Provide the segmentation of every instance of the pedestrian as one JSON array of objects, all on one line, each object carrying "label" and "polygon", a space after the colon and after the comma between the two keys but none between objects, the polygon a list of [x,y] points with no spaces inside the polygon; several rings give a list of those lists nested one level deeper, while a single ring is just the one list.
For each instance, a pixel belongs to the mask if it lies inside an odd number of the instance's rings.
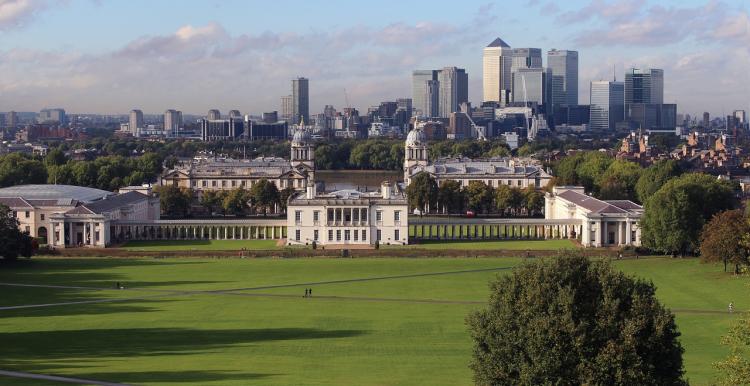
[{"label": "pedestrian", "polygon": [[120,289],[120,282],[117,282],[116,284],[116,288],[119,289]]},{"label": "pedestrian", "polygon": [[734,307],[733,302],[730,302],[728,307],[729,313],[733,313],[734,309]]},{"label": "pedestrian", "polygon": [[312,297],[312,290],[310,287],[309,292],[309,297]]}]

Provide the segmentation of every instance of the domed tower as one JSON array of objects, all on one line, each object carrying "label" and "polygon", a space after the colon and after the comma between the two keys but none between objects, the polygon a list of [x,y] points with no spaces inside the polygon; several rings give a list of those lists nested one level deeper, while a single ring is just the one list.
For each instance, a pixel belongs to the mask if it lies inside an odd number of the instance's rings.
[{"label": "domed tower", "polygon": [[295,168],[300,165],[304,165],[313,170],[315,169],[314,160],[314,147],[313,142],[309,133],[304,126],[304,121],[301,120],[299,127],[296,129],[291,142],[291,166]]},{"label": "domed tower", "polygon": [[410,178],[413,173],[413,168],[419,166],[428,166],[428,155],[427,138],[422,129],[415,124],[415,128],[408,133],[405,145],[404,176],[404,182],[407,186],[410,182]]}]

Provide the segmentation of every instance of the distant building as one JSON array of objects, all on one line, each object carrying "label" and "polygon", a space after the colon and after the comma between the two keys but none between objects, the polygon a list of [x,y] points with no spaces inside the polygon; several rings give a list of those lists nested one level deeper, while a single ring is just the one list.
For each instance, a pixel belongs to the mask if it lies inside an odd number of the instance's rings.
[{"label": "distant building", "polygon": [[664,103],[664,71],[660,69],[644,69],[630,68],[625,74],[625,104],[660,104]]},{"label": "distant building", "polygon": [[482,57],[482,90],[484,102],[495,102],[504,105],[510,101],[510,94],[513,86],[511,68],[513,64],[513,51],[508,44],[498,37],[488,45],[484,49]]},{"label": "distant building", "polygon": [[248,119],[246,122],[246,128],[245,137],[249,140],[253,141],[258,140],[278,140],[283,141],[288,138],[289,124],[285,121],[274,120],[273,113],[264,113],[262,121],[252,120]]},{"label": "distant building", "polygon": [[531,102],[540,105],[545,104],[546,98],[545,82],[546,78],[546,73],[544,69],[540,68],[518,68],[513,74],[513,91],[512,95],[513,101],[517,103],[522,102]]},{"label": "distant building", "polygon": [[309,80],[303,77],[292,79],[292,123],[297,123],[303,120],[306,122],[310,122],[309,107]]},{"label": "distant building", "polygon": [[178,137],[179,131],[182,124],[182,112],[172,109],[165,110],[164,116],[163,129],[165,135],[170,138],[174,138]]},{"label": "distant building", "polygon": [[144,127],[144,122],[143,113],[140,109],[135,109],[130,111],[129,116],[129,122],[128,127],[131,135],[136,137],[140,136],[140,129]]},{"label": "distant building", "polygon": [[245,133],[245,124],[243,120],[238,118],[230,118],[228,119],[217,119],[213,120],[205,119],[200,120],[201,139],[204,141],[223,140],[231,140],[239,138]]},{"label": "distant building", "polygon": [[425,82],[424,94],[423,97],[424,103],[423,110],[420,110],[421,112],[420,116],[429,117],[427,118],[440,116],[439,107],[440,109],[440,85],[439,81],[435,80],[430,80]]},{"label": "distant building", "polygon": [[63,124],[67,123],[65,110],[60,108],[56,108],[52,109],[43,109],[38,113],[37,118],[37,123],[58,124]]},{"label": "distant building", "polygon": [[677,125],[677,119],[676,115],[677,108],[676,104],[655,104],[634,103],[626,105],[626,114],[629,120],[635,128],[641,128],[645,130],[668,131],[674,131]]},{"label": "distant building", "polygon": [[242,117],[242,115],[240,111],[238,110],[230,110],[229,113],[229,118],[234,118],[241,119]]},{"label": "distant building", "polygon": [[409,117],[411,117],[413,112],[413,102],[412,98],[398,98],[396,101],[398,110],[399,109],[403,109],[407,112]]},{"label": "distant building", "polygon": [[705,128],[709,128],[710,126],[710,115],[708,112],[704,112],[703,115],[703,127]]},{"label": "distant building", "polygon": [[5,121],[6,128],[7,127],[13,129],[17,127],[19,123],[17,114],[15,111],[11,111],[6,114]]},{"label": "distant building", "polygon": [[437,77],[437,70],[415,70],[412,74],[412,102],[415,116],[426,116],[428,117],[437,116],[439,93],[439,85]]},{"label": "distant building", "polygon": [[206,120],[217,120],[221,119],[221,115],[219,110],[215,109],[210,109],[208,112]]},{"label": "distant building", "polygon": [[462,112],[454,112],[450,114],[449,125],[447,137],[449,139],[454,139],[458,140],[463,139],[468,139],[473,137],[471,130],[472,128],[469,116]]},{"label": "distant building", "polygon": [[578,105],[578,87],[579,59],[577,51],[553,49],[547,52],[547,65],[550,72],[547,80],[549,83],[549,104],[553,106],[556,105]]},{"label": "distant building", "polygon": [[592,130],[605,131],[611,132],[615,130],[616,124],[624,120],[624,84],[621,82],[607,81],[592,81],[590,91],[590,115],[589,126]]},{"label": "distant building", "polygon": [[293,114],[293,95],[281,96],[281,119],[291,123]]},{"label": "distant building", "polygon": [[408,203],[404,192],[400,191],[397,185],[384,181],[379,192],[362,192],[355,190],[343,190],[326,193],[316,193],[314,185],[308,186],[307,192],[298,194],[289,200],[287,211],[287,225],[288,229],[287,240],[288,245],[308,245],[314,243],[321,245],[373,245],[377,243],[385,245],[407,245],[409,241],[408,228]]},{"label": "distant building", "polygon": [[463,103],[468,102],[468,75],[465,70],[455,67],[446,67],[438,72],[439,90],[439,113],[441,117],[449,117],[451,113],[459,111],[459,106]]}]

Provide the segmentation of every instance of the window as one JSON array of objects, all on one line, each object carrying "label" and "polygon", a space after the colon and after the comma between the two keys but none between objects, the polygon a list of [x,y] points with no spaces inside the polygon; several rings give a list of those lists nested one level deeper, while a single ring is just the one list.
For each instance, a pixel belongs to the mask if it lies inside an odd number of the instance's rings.
[{"label": "window", "polygon": [[25,226],[25,233],[30,234],[30,226]]},{"label": "window", "polygon": [[195,187],[196,185],[197,187],[197,181],[193,181],[192,180],[191,185]]},{"label": "window", "polygon": [[517,186],[521,186],[522,184],[522,180],[517,180]]},{"label": "window", "polygon": [[345,230],[344,233],[344,240],[346,241],[350,241],[351,239],[351,231],[349,230]]},{"label": "window", "polygon": [[329,230],[328,233],[328,241],[333,241],[333,230]]},{"label": "window", "polygon": [[318,230],[314,230],[313,240],[316,241],[320,240],[319,239],[319,232]]},{"label": "window", "polygon": [[358,230],[355,229],[353,232],[353,239],[355,242],[358,241],[358,232],[359,234]]},{"label": "window", "polygon": [[295,222],[296,224],[300,224],[301,222],[302,211],[300,210],[296,210],[295,213]]},{"label": "window", "polygon": [[363,222],[367,222],[368,218],[368,209],[364,208],[362,209],[361,210],[361,221]]},{"label": "window", "polygon": [[336,241],[341,241],[341,230],[337,230],[336,233]]},{"label": "window", "polygon": [[400,221],[400,211],[394,211],[394,220],[396,221]]},{"label": "window", "polygon": [[359,216],[360,210],[356,208],[352,210],[352,217],[354,222],[358,222],[359,220]]},{"label": "window", "polygon": [[45,220],[45,216],[44,214],[40,214],[40,220],[43,221]]},{"label": "window", "polygon": [[203,180],[205,181],[202,181],[202,187],[207,187],[207,181]]},{"label": "window", "polygon": [[240,182],[240,186],[243,187],[245,187],[245,181],[244,180]]},{"label": "window", "polygon": [[327,221],[329,222],[333,222],[335,217],[334,216],[334,209],[328,209],[327,212]]},{"label": "window", "polygon": [[400,240],[400,231],[401,230],[398,229],[394,230],[394,241]]},{"label": "window", "polygon": [[319,221],[319,219],[320,211],[314,211],[313,214],[313,220],[316,225]]},{"label": "window", "polygon": [[221,186],[224,187],[226,186],[226,181],[224,180],[221,181]]},{"label": "window", "polygon": [[362,230],[361,233],[361,237],[362,241],[367,241],[366,232],[367,232],[366,230]]},{"label": "window", "polygon": [[301,232],[298,228],[296,231],[295,229],[295,239],[296,241],[300,241],[301,237]]},{"label": "window", "polygon": [[30,217],[30,211],[25,211],[25,217],[28,218]]},{"label": "window", "polygon": [[376,222],[382,222],[382,212],[383,211],[380,210],[376,211]]},{"label": "window", "polygon": [[377,229],[376,238],[377,241],[381,241],[382,239],[382,234],[380,229]]},{"label": "window", "polygon": [[212,183],[213,184],[210,186],[215,187],[217,186],[217,181],[211,181]]}]

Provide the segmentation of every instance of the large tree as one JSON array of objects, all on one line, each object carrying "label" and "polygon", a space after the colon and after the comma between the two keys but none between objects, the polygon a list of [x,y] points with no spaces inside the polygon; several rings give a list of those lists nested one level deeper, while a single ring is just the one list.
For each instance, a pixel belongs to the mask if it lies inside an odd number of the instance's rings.
[{"label": "large tree", "polygon": [[280,195],[279,191],[275,184],[264,178],[261,179],[253,185],[250,191],[250,197],[253,204],[257,209],[261,209],[265,217],[269,209],[272,209],[275,205],[279,203]]},{"label": "large tree", "polygon": [[286,213],[289,198],[295,194],[296,190],[292,187],[285,187],[287,188],[282,189],[279,194],[280,198],[279,198],[281,210]]},{"label": "large tree", "polygon": [[222,208],[226,213],[237,216],[243,216],[249,208],[250,193],[243,188],[240,187],[227,192],[222,201]]},{"label": "large tree", "polygon": [[746,312],[742,317],[731,326],[728,334],[722,338],[721,343],[730,347],[730,352],[724,360],[714,364],[720,373],[718,384],[723,386],[750,385],[750,357],[747,352],[750,347],[750,316]]},{"label": "large tree", "polygon": [[410,184],[407,186],[406,191],[410,208],[419,210],[421,214],[428,213],[430,209],[436,206],[438,193],[438,188],[435,180],[429,173],[421,172],[412,177]]},{"label": "large tree", "polygon": [[529,216],[533,216],[537,213],[541,213],[545,203],[544,193],[537,190],[532,186],[528,186],[527,188],[523,190],[523,204]]},{"label": "large tree", "polygon": [[717,213],[724,210],[733,209],[736,205],[736,200],[731,185],[712,176],[701,174],[686,174],[670,180],[646,201],[644,208],[644,214],[641,221],[642,233],[642,242],[645,247],[665,253],[692,253],[698,249],[700,234],[704,224]]},{"label": "large tree", "polygon": [[190,210],[190,206],[192,199],[192,191],[188,189],[185,189],[172,185],[158,187],[156,190],[159,196],[161,209],[162,213],[171,217],[184,217],[188,215]]},{"label": "large tree", "polygon": [[657,162],[643,170],[635,186],[636,194],[639,202],[644,203],[669,180],[680,175],[682,171],[677,161],[673,160],[663,160]]},{"label": "large tree", "polygon": [[596,181],[599,191],[599,198],[607,200],[622,199],[637,201],[636,189],[635,188],[643,169],[638,165],[632,162],[623,160],[613,160],[601,176]]},{"label": "large tree", "polygon": [[704,226],[700,239],[700,252],[702,261],[707,262],[713,262],[722,261],[724,265],[724,271],[726,272],[728,263],[734,264],[735,269],[735,273],[739,273],[740,265],[749,265],[747,238],[750,231],[750,227],[746,218],[741,210],[732,210],[718,213]]},{"label": "large tree", "polygon": [[484,213],[488,212],[492,205],[493,199],[493,189],[483,182],[474,180],[469,182],[464,191],[467,198],[468,206],[469,208],[477,213]]},{"label": "large tree", "polygon": [[461,213],[465,208],[466,198],[459,182],[454,180],[446,180],[438,187],[438,198],[437,200],[439,208],[448,213]]},{"label": "large tree", "polygon": [[6,260],[15,260],[20,256],[29,257],[33,254],[34,243],[29,234],[19,230],[19,221],[13,216],[13,212],[7,206],[0,204],[0,255]]},{"label": "large tree", "polygon": [[592,262],[584,257],[562,257],[527,264],[515,269],[511,275],[503,276],[491,283],[489,306],[470,315],[467,321],[474,344],[471,366],[476,385],[594,384],[611,385],[683,385],[682,349],[673,314],[658,303],[652,283],[630,277],[612,268],[607,261]]}]

